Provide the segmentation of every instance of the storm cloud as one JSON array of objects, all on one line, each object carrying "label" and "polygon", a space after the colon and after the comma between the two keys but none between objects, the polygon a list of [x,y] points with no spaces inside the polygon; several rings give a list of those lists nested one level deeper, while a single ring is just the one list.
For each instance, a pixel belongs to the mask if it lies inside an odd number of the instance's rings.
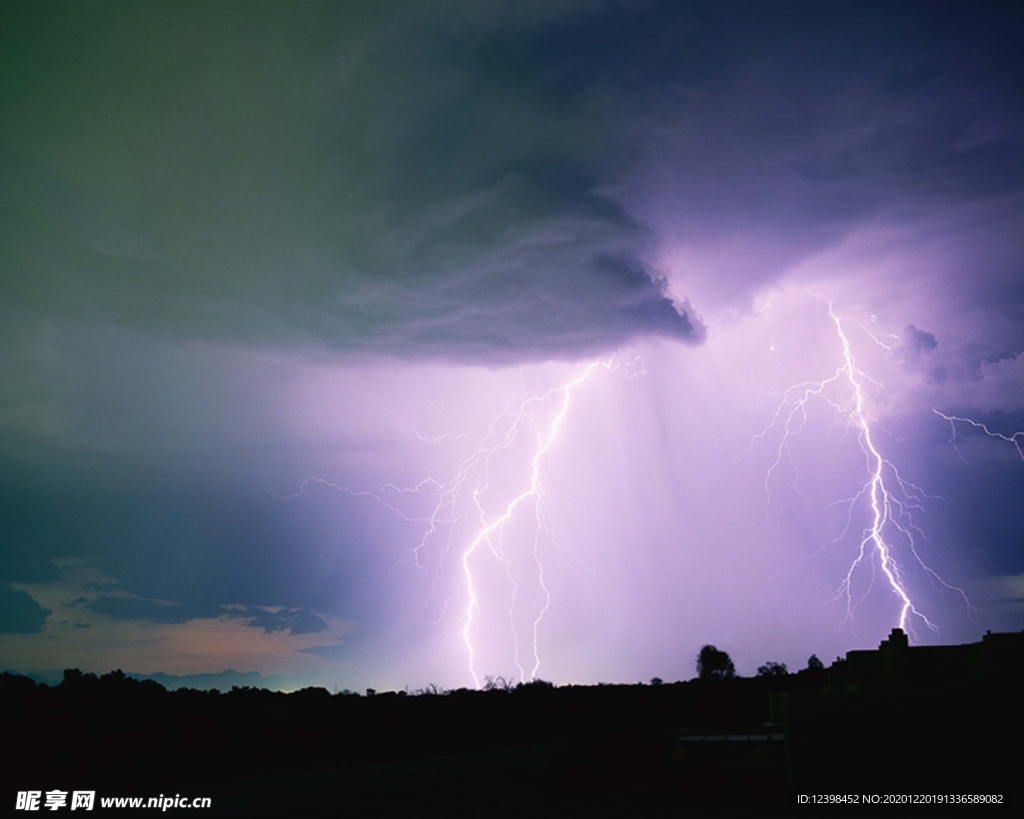
[{"label": "storm cloud", "polygon": [[[587,77],[552,74],[562,56],[541,50],[539,63],[510,47],[508,29],[458,3],[439,16],[411,3],[384,7],[262,4],[184,5],[103,3],[86,7],[12,8],[5,29],[3,168],[5,223],[3,264],[11,270],[31,270],[11,292],[25,307],[170,332],[255,343],[315,344],[346,353],[508,362],[593,354],[647,333],[698,342],[703,328],[691,308],[668,297],[652,263],[652,237],[607,192],[622,164],[621,92]],[[512,24],[513,37],[535,38],[535,23]],[[554,17],[556,25],[573,25],[572,6]]]}]

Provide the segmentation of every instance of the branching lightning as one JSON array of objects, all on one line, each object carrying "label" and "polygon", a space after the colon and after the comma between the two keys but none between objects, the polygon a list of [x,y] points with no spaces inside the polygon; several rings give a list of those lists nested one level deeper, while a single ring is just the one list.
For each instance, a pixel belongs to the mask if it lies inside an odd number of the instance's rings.
[{"label": "branching lightning", "polygon": [[[477,688],[482,684],[478,664],[479,616],[486,592],[480,576],[486,565],[504,574],[513,660],[521,682],[536,678],[541,664],[538,632],[552,602],[542,557],[544,542],[555,545],[554,534],[545,519],[544,467],[555,448],[575,394],[597,369],[621,368],[628,379],[644,375],[642,358],[621,361],[597,361],[587,365],[577,377],[534,396],[522,392],[511,397],[500,413],[492,418],[483,436],[447,433],[427,438],[415,431],[417,438],[425,442],[455,441],[472,446],[448,479],[427,478],[408,488],[387,483],[379,493],[357,491],[321,478],[308,477],[295,493],[278,497],[293,498],[306,493],[307,488],[316,483],[356,497],[372,499],[407,522],[423,526],[423,533],[406,555],[418,568],[434,567],[431,597],[441,599],[440,621],[457,598],[465,602],[459,630],[468,660],[468,672]],[[524,616],[520,585],[513,568],[529,572],[535,585],[533,608]],[[406,499],[428,492],[431,497],[426,513],[409,514]],[[529,532],[524,538],[519,527],[513,545],[506,538],[515,521],[527,521]],[[514,494],[506,493],[510,483],[519,485]],[[519,478],[508,478],[510,468],[519,473]],[[495,480],[494,472],[502,472],[502,480]]]},{"label": "branching lightning", "polygon": [[956,428],[956,423],[964,423],[983,431],[985,435],[1004,441],[1013,445],[1022,461],[1024,461],[1024,449],[1022,449],[1022,441],[1024,441],[1024,431],[1018,431],[1009,436],[992,430],[985,424],[966,417],[952,416],[945,414],[937,409],[933,409],[934,413],[950,423],[951,436],[949,442],[961,459],[965,460],[957,445],[957,441],[962,439]]},{"label": "branching lightning", "polygon": [[[898,626],[913,635],[913,623],[917,621],[936,631],[936,627],[915,603],[897,556],[902,552],[907,560],[914,562],[936,583],[959,594],[970,608],[970,603],[962,589],[949,584],[925,563],[917,545],[925,539],[924,533],[914,521],[912,511],[922,509],[922,502],[929,497],[921,488],[903,478],[895,464],[884,456],[877,445],[866,407],[865,384],[876,383],[859,368],[843,322],[830,303],[827,308],[841,351],[840,363],[831,376],[819,381],[807,381],[789,387],[783,394],[768,426],[752,440],[751,446],[780,429],[779,442],[765,477],[765,490],[771,507],[773,477],[784,460],[792,461],[790,443],[804,428],[808,420],[808,405],[815,399],[826,403],[835,412],[838,421],[855,430],[864,466],[864,479],[852,496],[835,503],[846,508],[844,528],[839,535],[823,544],[822,548],[845,541],[854,527],[857,515],[862,514],[864,523],[851,561],[833,600],[845,604],[847,620],[852,621],[857,608],[865,601],[879,575],[898,603]],[[855,580],[864,573],[869,577],[863,592],[855,592]],[[888,349],[869,333],[875,342]]]},{"label": "branching lightning", "polygon": [[[538,397],[525,400],[521,406],[509,435],[517,434],[520,419],[525,416],[531,404],[542,403],[557,394],[561,394],[561,404],[549,426],[547,434],[538,433],[537,444],[530,465],[528,486],[517,496],[508,502],[503,511],[489,522],[485,510],[479,501],[481,489],[474,488],[472,495],[478,511],[481,528],[463,553],[461,561],[468,599],[462,633],[469,657],[469,670],[478,689],[481,682],[474,666],[475,656],[472,635],[475,614],[479,605],[471,563],[475,553],[485,544],[508,565],[501,548],[503,530],[521,505],[532,503],[536,524],[532,555],[537,567],[539,584],[543,594],[544,604],[532,622],[531,633],[532,666],[529,677],[535,678],[540,665],[537,637],[539,626],[550,604],[550,591],[544,582],[543,565],[538,554],[540,533],[547,530],[543,517],[543,490],[541,480],[541,467],[546,455],[555,441],[560,427],[568,411],[573,389],[583,383],[601,362],[596,362],[589,365],[579,377]],[[519,660],[518,639],[513,622],[516,649],[515,662],[522,680],[527,676]]]}]

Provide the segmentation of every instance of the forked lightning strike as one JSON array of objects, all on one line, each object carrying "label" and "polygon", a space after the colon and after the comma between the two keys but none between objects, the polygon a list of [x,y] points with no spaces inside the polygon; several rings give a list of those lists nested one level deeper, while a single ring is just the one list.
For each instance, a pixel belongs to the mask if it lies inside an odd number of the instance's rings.
[{"label": "forked lightning strike", "polygon": [[[784,458],[790,457],[789,444],[792,437],[800,433],[806,424],[808,403],[815,398],[824,401],[857,430],[859,446],[864,458],[866,479],[854,496],[838,502],[846,506],[846,524],[842,532],[822,546],[841,542],[849,534],[858,505],[866,506],[867,521],[861,533],[856,552],[833,600],[845,600],[847,617],[852,620],[857,608],[871,592],[877,566],[890,592],[897,598],[899,610],[898,626],[913,635],[912,622],[915,617],[933,631],[938,629],[915,604],[895,553],[902,548],[936,582],[960,595],[970,608],[970,603],[962,589],[949,584],[925,563],[917,549],[917,540],[925,537],[914,521],[910,509],[919,508],[923,498],[928,497],[922,489],[902,478],[896,466],[882,455],[875,442],[865,406],[864,382],[876,383],[859,369],[842,321],[829,303],[828,308],[842,352],[842,362],[830,377],[816,382],[803,382],[786,389],[769,425],[752,442],[763,439],[781,424],[782,433],[773,461],[766,474],[765,485],[769,506],[772,502],[771,484],[773,475]],[[855,597],[854,582],[859,572],[872,571],[865,592]],[[840,391],[840,397],[831,397],[835,391]]]},{"label": "forked lightning strike", "polygon": [[[291,498],[305,493],[310,484],[320,484],[354,496],[372,498],[406,521],[426,525],[422,535],[409,554],[417,567],[423,567],[429,560],[427,553],[432,544],[441,550],[436,559],[431,596],[444,596],[440,620],[456,596],[463,590],[467,600],[461,623],[461,636],[468,655],[468,671],[478,689],[481,683],[476,666],[478,651],[473,637],[484,595],[477,573],[482,553],[489,553],[503,569],[511,600],[508,611],[514,662],[521,681],[535,679],[541,664],[537,632],[552,600],[541,557],[541,540],[545,532],[553,541],[553,534],[545,522],[542,470],[570,408],[573,393],[599,366],[610,371],[614,360],[592,362],[574,379],[536,396],[514,395],[499,414],[491,419],[487,431],[455,469],[450,480],[428,478],[406,489],[388,483],[379,494],[351,489],[316,477],[307,478],[296,493],[279,497]],[[520,589],[513,574],[513,558],[506,551],[504,540],[509,524],[526,510],[533,510],[532,543],[524,550],[537,582],[539,604],[529,620],[529,658],[524,663],[516,620]],[[509,450],[531,424],[537,428],[536,440],[525,459],[528,466],[520,492],[504,499],[492,485],[492,460]],[[406,514],[392,495],[415,495],[426,489],[434,494],[429,513],[417,515]],[[439,595],[439,588],[448,578],[441,577],[450,555],[458,550],[458,541],[467,543],[458,556],[458,587],[446,595]],[[641,358],[619,364],[630,379],[645,374]],[[428,439],[416,431],[417,439],[432,443],[444,440],[473,440],[471,435],[448,433]],[[542,406],[555,399],[559,405],[546,424],[535,417]],[[495,508],[494,498],[501,499]],[[476,521],[469,527],[466,520]]]},{"label": "forked lightning strike", "polygon": [[[481,520],[481,528],[462,555],[462,567],[468,600],[462,634],[469,656],[469,670],[476,686],[480,688],[480,680],[475,668],[475,653],[471,634],[475,614],[479,605],[471,567],[471,559],[480,546],[486,543],[492,551],[509,565],[500,548],[501,535],[505,526],[512,518],[519,506],[529,501],[533,502],[537,526],[535,533],[532,555],[537,567],[539,584],[545,601],[532,623],[531,640],[533,665],[529,677],[534,680],[540,665],[537,637],[539,626],[550,604],[550,593],[544,582],[543,566],[538,553],[540,532],[545,529],[542,508],[543,494],[540,473],[542,461],[556,438],[561,424],[569,409],[572,390],[585,381],[596,367],[601,366],[601,362],[594,362],[576,379],[552,390],[542,396],[525,400],[520,409],[520,415],[525,414],[530,404],[544,401],[557,393],[562,393],[562,405],[551,422],[547,436],[538,435],[538,443],[531,462],[529,486],[509,502],[502,513],[488,523],[486,514],[479,502],[480,490],[474,488],[473,497]],[[515,640],[515,662],[522,681],[526,675],[519,660],[518,637],[513,623],[513,633]],[[492,541],[492,537],[498,538],[498,545]],[[610,362],[602,366],[610,369]],[[519,418],[513,428],[518,429]]]}]

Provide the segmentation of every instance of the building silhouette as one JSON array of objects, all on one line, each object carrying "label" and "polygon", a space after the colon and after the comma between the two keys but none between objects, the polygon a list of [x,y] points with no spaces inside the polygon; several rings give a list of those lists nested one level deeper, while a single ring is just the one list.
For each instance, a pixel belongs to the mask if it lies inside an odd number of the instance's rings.
[{"label": "building silhouette", "polygon": [[953,646],[911,646],[904,631],[895,628],[876,650],[853,650],[828,668],[826,685],[819,691],[785,692],[771,695],[771,719],[781,725],[785,738],[788,785],[799,788],[928,789],[967,791],[1011,789],[1018,775],[1018,760],[1003,751],[1002,738],[1019,736],[1024,725],[1024,702],[1020,695],[1024,658],[1024,633],[987,633],[979,643]]}]

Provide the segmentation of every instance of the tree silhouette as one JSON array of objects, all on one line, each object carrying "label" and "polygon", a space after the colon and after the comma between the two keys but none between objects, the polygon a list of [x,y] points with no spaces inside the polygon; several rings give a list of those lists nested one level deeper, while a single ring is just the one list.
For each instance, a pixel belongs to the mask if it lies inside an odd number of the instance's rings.
[{"label": "tree silhouette", "polygon": [[776,677],[786,676],[788,672],[786,664],[770,661],[764,665],[760,666],[757,671],[757,676]]},{"label": "tree silhouette", "polygon": [[736,677],[735,668],[733,662],[727,653],[719,650],[714,646],[709,644],[702,648],[697,658],[697,671],[699,679],[729,679]]},{"label": "tree silhouette", "polygon": [[809,658],[807,662],[807,668],[810,670],[824,670],[824,665],[820,659],[818,658],[816,654],[812,654]]}]

